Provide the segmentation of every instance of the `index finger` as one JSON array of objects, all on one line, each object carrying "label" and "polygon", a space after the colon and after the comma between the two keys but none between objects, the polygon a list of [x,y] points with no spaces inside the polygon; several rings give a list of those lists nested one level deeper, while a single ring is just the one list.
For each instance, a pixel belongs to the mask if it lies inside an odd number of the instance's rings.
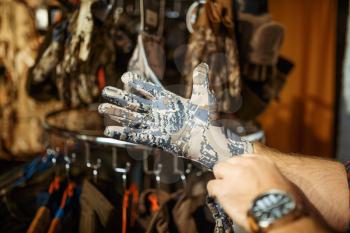
[{"label": "index finger", "polygon": [[237,165],[229,163],[226,161],[216,164],[213,168],[213,173],[216,179],[223,179],[231,176],[232,171],[234,171],[236,166]]}]

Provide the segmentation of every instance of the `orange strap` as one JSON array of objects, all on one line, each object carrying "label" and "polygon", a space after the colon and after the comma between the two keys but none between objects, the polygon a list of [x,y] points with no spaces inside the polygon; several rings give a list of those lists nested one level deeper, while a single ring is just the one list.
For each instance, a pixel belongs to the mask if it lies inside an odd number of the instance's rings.
[{"label": "orange strap", "polygon": [[59,190],[60,186],[61,178],[60,176],[56,176],[52,182],[51,183],[49,187],[49,192],[48,190],[49,194],[55,193],[54,192]]},{"label": "orange strap", "polygon": [[[60,208],[63,209],[64,209],[68,197],[72,197],[74,194],[75,183],[71,182],[69,182],[66,189],[65,190],[63,194],[63,196],[60,204]],[[60,232],[61,226],[60,222],[60,218],[55,217],[52,221],[49,228],[48,233],[55,233]]]},{"label": "orange strap", "polygon": [[50,217],[50,210],[46,207],[40,207],[36,213],[36,214],[27,231],[27,233],[33,233],[42,232],[46,232],[49,226],[51,218]]},{"label": "orange strap", "polygon": [[63,17],[61,12],[57,12],[55,16],[54,17],[54,22],[52,23],[56,23],[61,21]]},{"label": "orange strap", "polygon": [[98,69],[97,76],[98,80],[98,84],[99,90],[103,90],[103,89],[106,85],[105,75],[105,71],[103,67],[101,67]]},{"label": "orange strap", "polygon": [[129,190],[125,190],[123,198],[122,215],[122,233],[126,233],[127,223],[127,211],[129,204],[129,198],[130,192]]},{"label": "orange strap", "polygon": [[63,194],[63,196],[61,202],[60,207],[63,208],[65,207],[66,203],[68,197],[72,197],[74,193],[75,184],[72,182],[70,182],[67,187]]},{"label": "orange strap", "polygon": [[156,212],[159,211],[160,208],[157,195],[153,194],[152,194],[148,196],[148,200],[150,201],[151,205],[151,210],[152,212]]},{"label": "orange strap", "polygon": [[59,219],[57,219],[55,218],[51,223],[50,227],[48,231],[48,233],[55,233],[60,232],[61,227]]},{"label": "orange strap", "polygon": [[137,210],[139,198],[139,195],[137,187],[134,183],[130,185],[129,189],[124,191],[123,199],[122,214],[122,233],[126,233],[127,229],[127,211],[130,206],[129,205],[130,196],[132,196],[132,203],[131,214],[130,225],[133,226],[134,226],[135,223],[137,218]]},{"label": "orange strap", "polygon": [[135,225],[138,213],[139,194],[137,187],[135,183],[132,183],[130,186],[129,190],[131,193],[133,198],[132,201],[131,217],[130,221],[130,225],[133,226]]}]

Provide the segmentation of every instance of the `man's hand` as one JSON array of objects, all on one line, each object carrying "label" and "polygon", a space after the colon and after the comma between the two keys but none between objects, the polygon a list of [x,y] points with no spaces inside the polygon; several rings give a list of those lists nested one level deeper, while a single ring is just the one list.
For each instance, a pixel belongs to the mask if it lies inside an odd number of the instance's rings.
[{"label": "man's hand", "polygon": [[248,231],[250,231],[247,220],[247,212],[249,209],[253,200],[260,194],[272,189],[276,189],[288,192],[293,196],[297,203],[302,203],[303,201],[302,195],[296,187],[284,177],[274,163],[268,159],[253,155],[242,155],[244,156],[234,157],[229,159],[214,166],[213,172],[216,178],[208,183],[208,189],[209,195],[215,197],[227,213],[235,222],[243,227]]}]

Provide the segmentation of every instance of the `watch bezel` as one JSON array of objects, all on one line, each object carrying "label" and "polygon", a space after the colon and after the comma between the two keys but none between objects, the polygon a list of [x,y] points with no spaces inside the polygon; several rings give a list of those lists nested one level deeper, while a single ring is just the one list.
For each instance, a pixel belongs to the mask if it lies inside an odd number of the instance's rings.
[{"label": "watch bezel", "polygon": [[[296,211],[298,207],[294,197],[289,193],[285,191],[276,189],[273,189],[266,192],[260,194],[253,200],[250,208],[248,212],[248,218],[251,226],[253,230],[258,231],[257,229],[266,229],[270,227],[273,224],[277,222],[281,219],[283,219],[287,216]],[[276,219],[261,220],[256,217],[254,211],[253,213],[253,209],[258,201],[262,199],[262,198],[272,194],[277,194],[286,196],[291,200],[293,204],[293,208],[287,213],[281,216],[280,218]]]}]

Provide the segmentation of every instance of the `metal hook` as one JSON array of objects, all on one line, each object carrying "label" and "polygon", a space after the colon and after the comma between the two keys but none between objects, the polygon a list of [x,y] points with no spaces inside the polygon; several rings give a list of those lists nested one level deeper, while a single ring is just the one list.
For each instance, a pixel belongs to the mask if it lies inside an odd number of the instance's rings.
[{"label": "metal hook", "polygon": [[186,167],[185,174],[188,175],[192,172],[193,166],[191,163],[188,163]]},{"label": "metal hook", "polygon": [[64,157],[65,163],[65,167],[67,178],[69,175],[69,173],[71,165],[71,161],[69,157],[67,156]]},{"label": "metal hook", "polygon": [[100,158],[98,158],[95,164],[91,164],[92,169],[93,177],[94,182],[97,183],[99,171],[100,167],[101,167],[102,161]]},{"label": "metal hook", "polygon": [[58,147],[57,146],[54,150],[54,154],[55,152],[57,156],[54,156],[57,158],[60,154],[60,148]]},{"label": "metal hook", "polygon": [[[143,151],[143,159],[144,157],[143,167],[144,173],[148,175],[154,175],[156,180],[157,188],[160,189],[160,174],[162,170],[162,164],[159,163],[159,161],[155,161],[156,170],[150,170],[148,164],[148,155],[147,151]],[[157,156],[159,156],[158,154]]]},{"label": "metal hook", "polygon": [[157,166],[157,170],[155,172],[155,176],[158,190],[159,188],[160,190],[160,180],[161,182],[160,178],[160,174],[162,169],[162,164],[158,163]]},{"label": "metal hook", "polygon": [[84,142],[85,154],[85,163],[88,168],[91,168],[92,164],[91,163],[90,156],[91,158],[90,153],[90,144],[88,142]]},{"label": "metal hook", "polygon": [[54,172],[56,176],[59,172],[59,168],[56,166],[57,164],[59,154],[60,156],[59,149],[57,146],[55,150],[53,149],[48,148],[46,151],[47,157],[50,158],[51,156],[52,169],[53,167],[54,171]]},{"label": "metal hook", "polygon": [[207,2],[205,1],[207,0],[198,0],[194,2],[193,2],[191,6],[189,7],[187,12],[186,15],[186,25],[189,32],[192,33],[194,32],[193,26],[192,26],[197,20],[199,12],[199,7]]},{"label": "metal hook", "polygon": [[173,169],[175,174],[181,175],[180,176],[180,177],[184,187],[185,187],[187,182],[186,180],[185,171],[182,170],[178,168],[178,164],[179,158],[175,156],[173,158],[174,164],[173,162],[174,169]]},{"label": "metal hook", "polygon": [[72,153],[70,158],[67,154],[67,156],[64,156],[65,165],[66,175],[68,178],[68,180],[70,176],[70,172],[72,164],[75,162],[76,158],[76,154],[74,153]]},{"label": "metal hook", "polygon": [[50,158],[51,156],[51,162],[54,166],[56,164],[57,160],[58,153],[54,150],[50,148],[47,148],[46,151],[46,156],[43,157],[46,158]]},{"label": "metal hook", "polygon": [[126,163],[126,168],[118,167],[117,154],[117,148],[113,147],[112,150],[112,162],[113,170],[117,173],[122,174],[122,176],[123,188],[126,189],[127,183],[127,174],[130,170],[130,166],[131,166],[129,162]]}]

